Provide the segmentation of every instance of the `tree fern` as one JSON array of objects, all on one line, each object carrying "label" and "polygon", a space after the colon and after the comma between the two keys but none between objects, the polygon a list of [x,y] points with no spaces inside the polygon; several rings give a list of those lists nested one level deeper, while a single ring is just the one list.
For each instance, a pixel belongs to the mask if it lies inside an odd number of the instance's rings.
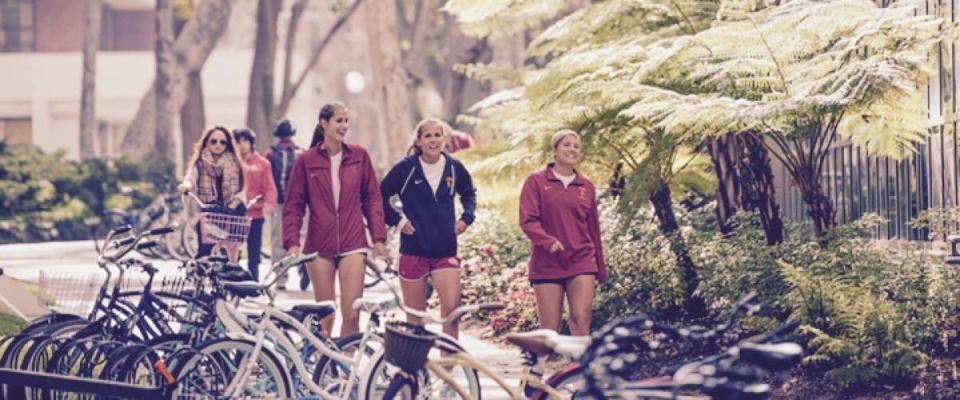
[{"label": "tree fern", "polygon": [[441,9],[455,17],[462,31],[468,35],[479,37],[494,37],[514,34],[525,28],[539,26],[545,21],[555,17],[576,2],[573,0],[450,0]]}]

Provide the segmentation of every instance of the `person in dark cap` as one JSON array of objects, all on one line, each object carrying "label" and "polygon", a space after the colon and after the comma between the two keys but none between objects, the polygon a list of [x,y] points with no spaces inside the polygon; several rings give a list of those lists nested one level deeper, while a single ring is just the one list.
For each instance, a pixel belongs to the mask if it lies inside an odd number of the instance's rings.
[{"label": "person in dark cap", "polygon": [[[282,119],[277,124],[272,134],[277,138],[277,142],[269,148],[265,155],[266,159],[270,162],[273,176],[273,180],[276,186],[278,208],[270,214],[271,250],[271,260],[278,260],[286,254],[283,245],[282,215],[282,211],[289,182],[289,178],[295,159],[303,150],[291,140],[296,133],[296,129],[288,119]],[[309,279],[305,271],[300,269],[300,289],[305,291],[309,284]],[[278,285],[279,289],[285,289],[288,277],[282,276]]]}]

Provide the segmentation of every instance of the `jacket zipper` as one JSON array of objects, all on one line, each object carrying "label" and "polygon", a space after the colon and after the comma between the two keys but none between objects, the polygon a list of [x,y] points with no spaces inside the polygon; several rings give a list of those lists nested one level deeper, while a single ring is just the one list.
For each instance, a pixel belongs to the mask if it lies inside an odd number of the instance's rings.
[{"label": "jacket zipper", "polygon": [[[339,200],[339,196],[338,193],[333,193],[331,194],[338,197],[333,199],[333,204],[336,217],[336,226],[337,248],[336,255],[340,255],[341,251],[340,222],[340,216],[338,204]],[[341,154],[341,161],[338,167],[337,178],[342,185],[342,170],[344,163],[344,158]],[[333,182],[331,182],[331,190],[333,186]],[[341,149],[341,153],[343,153],[344,149]],[[330,178],[333,179],[332,173]],[[342,186],[340,190],[342,193]]]}]

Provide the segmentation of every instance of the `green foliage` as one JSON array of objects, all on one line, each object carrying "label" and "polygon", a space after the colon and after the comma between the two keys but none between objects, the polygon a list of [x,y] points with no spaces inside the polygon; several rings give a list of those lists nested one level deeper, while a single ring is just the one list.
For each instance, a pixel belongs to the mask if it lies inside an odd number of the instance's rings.
[{"label": "green foliage", "polygon": [[[48,155],[37,147],[28,145],[5,145],[0,145],[0,243],[52,240],[73,240],[89,238],[90,232],[89,224],[111,207],[144,207],[156,193],[171,191],[175,180],[172,164],[153,160],[137,162],[122,159],[117,161],[85,160],[80,162],[66,160],[63,151]],[[144,191],[145,196],[134,199],[123,198],[117,194],[121,185],[134,186]]]},{"label": "green foliage", "polygon": [[464,33],[471,36],[482,37],[495,37],[514,34],[526,28],[537,27],[544,21],[554,17],[573,4],[574,0],[449,0],[442,9],[456,17],[457,21]]},{"label": "green foliage", "polygon": [[[713,202],[695,209],[675,208],[682,234],[699,269],[701,281],[697,292],[708,304],[711,319],[719,320],[731,304],[750,291],[756,291],[767,305],[761,315],[742,324],[749,329],[766,330],[788,319],[798,319],[804,324],[801,331],[807,353],[804,363],[810,374],[822,375],[834,388],[851,390],[883,384],[910,385],[917,377],[917,371],[932,358],[955,353],[958,348],[956,329],[953,325],[960,300],[960,293],[954,288],[960,273],[919,245],[890,247],[874,243],[868,235],[882,221],[873,215],[831,231],[829,243],[825,248],[809,224],[788,224],[786,239],[781,245],[767,246],[757,215],[739,214],[737,228],[732,234],[722,235],[717,228]],[[630,219],[621,215],[612,201],[600,202],[602,236],[610,280],[597,288],[592,324],[598,326],[616,317],[644,312],[666,321],[677,319],[685,301],[681,275],[670,251],[669,242],[658,230],[650,208],[642,208]],[[497,334],[537,327],[534,298],[527,282],[526,265],[529,244],[516,225],[490,208],[479,211],[477,221],[461,240],[464,263],[464,295],[467,301],[507,301],[508,309],[490,319]]]},{"label": "green foliage", "polygon": [[928,253],[919,245],[890,248],[873,243],[868,234],[881,221],[873,215],[832,231],[829,245],[823,248],[808,225],[788,225],[785,243],[775,246],[765,246],[759,223],[753,215],[741,215],[739,227],[733,236],[724,237],[706,230],[695,229],[691,236],[691,244],[702,272],[701,292],[715,310],[749,290],[755,290],[770,303],[767,312],[780,319],[788,317],[801,320],[805,324],[802,330],[807,340],[808,355],[804,362],[813,371],[823,373],[828,382],[841,389],[854,389],[883,382],[901,385],[912,383],[919,367],[926,363],[930,355],[941,355],[950,349],[943,343],[947,323],[958,308],[958,292],[951,287],[960,275],[939,257]]}]

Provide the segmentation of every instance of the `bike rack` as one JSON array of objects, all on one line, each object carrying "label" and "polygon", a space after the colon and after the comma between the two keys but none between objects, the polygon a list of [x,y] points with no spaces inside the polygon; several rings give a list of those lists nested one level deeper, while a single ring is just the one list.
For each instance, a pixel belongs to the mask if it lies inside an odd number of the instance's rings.
[{"label": "bike rack", "polygon": [[[150,387],[105,380],[69,376],[32,371],[26,371],[4,368],[0,368],[0,388],[6,384],[6,400],[24,400],[26,396],[26,387],[51,390],[58,390],[70,392],[98,394],[118,398],[152,400],[161,400],[166,398],[168,387]],[[0,391],[0,398],[3,398],[3,390]]]}]

